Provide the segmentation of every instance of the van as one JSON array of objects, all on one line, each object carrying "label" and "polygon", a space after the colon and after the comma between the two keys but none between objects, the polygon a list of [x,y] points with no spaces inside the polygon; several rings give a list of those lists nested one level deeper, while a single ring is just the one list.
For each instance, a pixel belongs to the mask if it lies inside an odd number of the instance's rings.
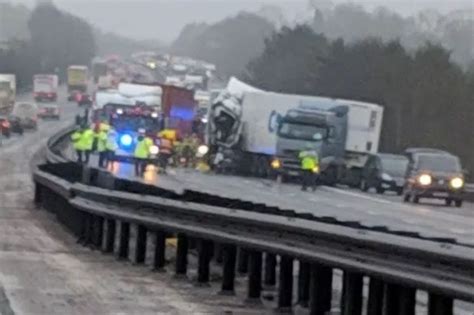
[{"label": "van", "polygon": [[38,126],[37,122],[38,120],[38,116],[39,110],[37,105],[33,103],[23,102],[19,102],[14,105],[11,115],[12,118],[18,120],[21,126],[26,129],[32,129],[36,130]]}]

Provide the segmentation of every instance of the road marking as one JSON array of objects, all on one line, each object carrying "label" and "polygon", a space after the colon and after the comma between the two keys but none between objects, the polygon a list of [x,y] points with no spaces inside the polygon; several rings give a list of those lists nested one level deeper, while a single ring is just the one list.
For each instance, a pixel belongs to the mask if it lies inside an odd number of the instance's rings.
[{"label": "road marking", "polygon": [[369,196],[364,194],[340,189],[327,186],[324,186],[323,188],[330,191],[339,193],[355,197],[382,203],[387,204],[398,204],[395,202],[389,201],[374,197]]}]

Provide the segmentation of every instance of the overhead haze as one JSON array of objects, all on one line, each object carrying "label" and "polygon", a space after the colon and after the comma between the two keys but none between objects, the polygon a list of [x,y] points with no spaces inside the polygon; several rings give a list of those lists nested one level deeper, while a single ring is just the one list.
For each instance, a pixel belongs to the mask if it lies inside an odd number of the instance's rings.
[{"label": "overhead haze", "polygon": [[[242,10],[254,12],[258,12],[265,6],[265,13],[272,14],[271,7],[280,7],[282,14],[281,18],[291,24],[308,18],[312,13],[309,9],[310,3],[320,6],[328,6],[348,1],[342,0],[262,0],[256,1],[244,0],[95,0],[54,0],[53,2],[60,8],[82,17],[101,29],[105,31],[112,32],[138,40],[151,39],[170,43],[177,37],[184,26],[193,22],[202,22],[213,23],[235,14]],[[432,9],[444,14],[456,10],[473,10],[474,3],[470,0],[353,0],[352,3],[360,4],[371,10],[379,6],[384,6],[403,15],[412,15],[422,10]],[[10,0],[11,3],[20,3],[32,6],[39,0]]]}]

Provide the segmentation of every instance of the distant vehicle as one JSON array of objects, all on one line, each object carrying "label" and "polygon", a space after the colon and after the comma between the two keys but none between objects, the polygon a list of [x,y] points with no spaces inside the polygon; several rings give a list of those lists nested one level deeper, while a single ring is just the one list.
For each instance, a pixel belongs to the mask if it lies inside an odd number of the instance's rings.
[{"label": "distant vehicle", "polygon": [[93,105],[93,101],[90,95],[88,94],[82,93],[80,93],[76,95],[76,101],[79,107],[80,106],[91,106]]},{"label": "distant vehicle", "polygon": [[33,76],[33,84],[34,98],[36,102],[48,101],[53,102],[57,101],[58,83],[58,76],[53,74],[38,74]]},{"label": "distant vehicle", "polygon": [[16,76],[13,74],[0,74],[0,113],[7,113],[11,110],[14,103],[15,103],[16,93]]},{"label": "distant vehicle", "polygon": [[92,74],[94,81],[94,83],[98,84],[100,80],[101,77],[107,76],[108,72],[108,68],[107,61],[103,59],[97,58],[95,58],[92,63]]},{"label": "distant vehicle", "polygon": [[37,105],[33,103],[21,102],[19,103],[15,103],[11,115],[12,119],[17,119],[21,127],[27,129],[37,129],[38,125],[37,123],[39,110]]},{"label": "distant vehicle", "polygon": [[367,191],[371,188],[375,188],[377,192],[381,194],[387,191],[395,191],[398,195],[402,195],[405,181],[405,177],[408,164],[408,158],[402,155],[386,154],[379,153],[371,156],[368,158],[367,162],[362,170],[360,187],[362,191]]},{"label": "distant vehicle", "polygon": [[412,201],[417,204],[421,198],[425,198],[444,199],[447,206],[454,203],[457,207],[461,207],[463,202],[464,186],[464,176],[459,158],[445,151],[430,149],[408,149],[405,154],[410,158],[406,175],[406,180],[404,190],[404,202]]},{"label": "distant vehicle", "polygon": [[38,117],[39,117],[43,119],[49,119],[47,118],[59,120],[60,118],[60,109],[58,105],[56,104],[43,104],[45,105],[40,105],[39,110]]},{"label": "distant vehicle", "polygon": [[7,117],[1,116],[0,117],[0,131],[3,137],[9,138],[11,135],[12,130],[11,129],[11,125]]},{"label": "distant vehicle", "polygon": [[73,65],[68,67],[67,72],[67,80],[69,97],[68,98],[69,101],[73,101],[75,96],[74,96],[77,92],[86,93],[88,88],[88,66]]}]

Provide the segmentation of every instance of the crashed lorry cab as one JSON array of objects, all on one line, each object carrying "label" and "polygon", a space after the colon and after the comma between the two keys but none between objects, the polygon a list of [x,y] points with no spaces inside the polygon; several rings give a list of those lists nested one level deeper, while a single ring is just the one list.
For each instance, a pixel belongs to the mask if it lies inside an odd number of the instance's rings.
[{"label": "crashed lorry cab", "polygon": [[360,172],[369,155],[377,153],[383,113],[383,108],[376,104],[354,101],[313,96],[293,95],[262,91],[232,78],[227,87],[214,101],[209,110],[207,139],[212,152],[232,152],[235,171],[260,177],[268,177],[277,174],[290,177],[301,177],[298,153],[309,148],[319,153],[321,178],[329,184],[342,183],[357,185],[360,178]]}]

